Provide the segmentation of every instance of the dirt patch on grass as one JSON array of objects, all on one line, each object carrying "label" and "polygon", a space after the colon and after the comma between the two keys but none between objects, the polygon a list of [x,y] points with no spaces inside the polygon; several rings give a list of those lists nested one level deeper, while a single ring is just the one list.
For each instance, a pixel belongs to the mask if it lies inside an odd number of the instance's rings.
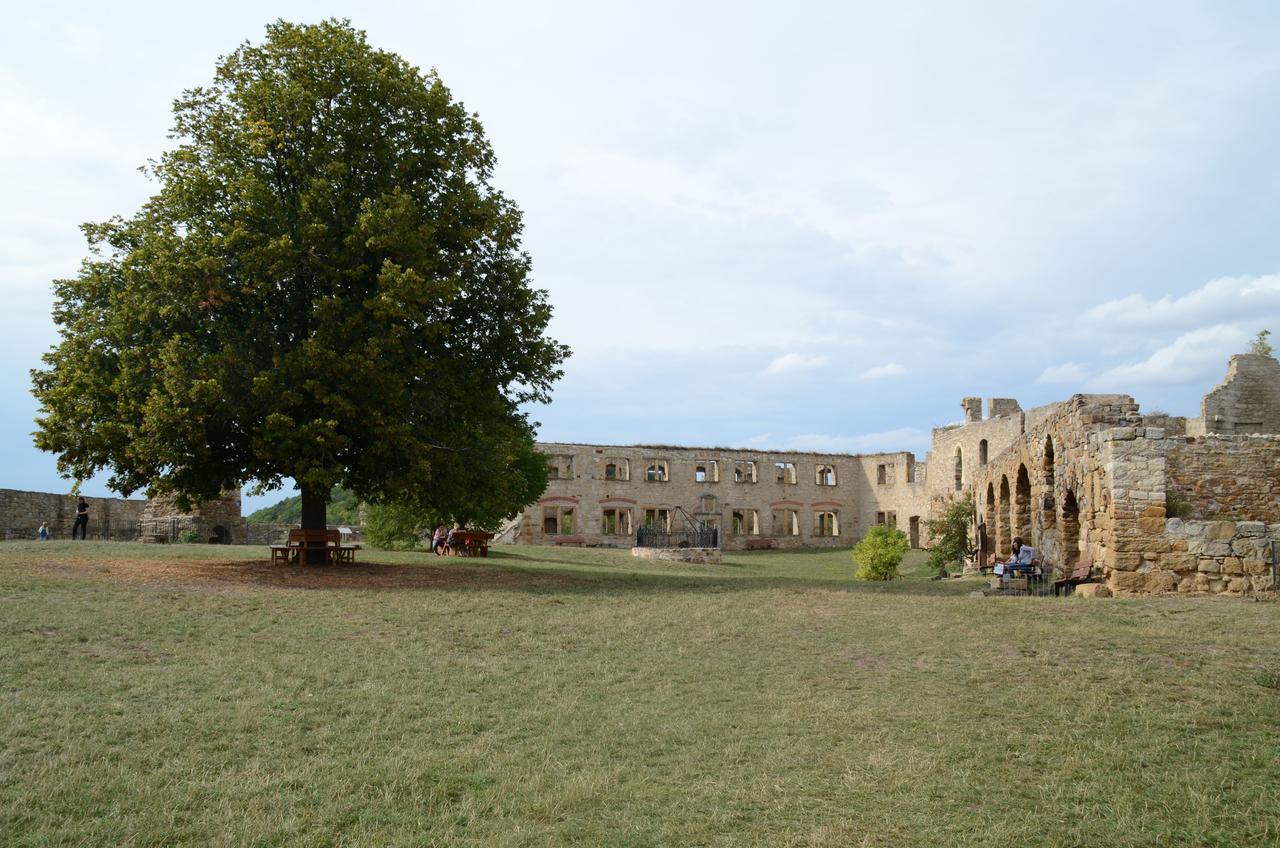
[{"label": "dirt patch on grass", "polygon": [[16,562],[12,564],[31,572],[94,579],[110,582],[215,589],[246,587],[305,589],[360,589],[517,588],[537,588],[584,584],[590,581],[552,573],[528,572],[491,566],[452,564],[396,564],[361,562],[336,566],[273,565],[269,560],[234,561],[138,559],[68,559],[52,563]]}]

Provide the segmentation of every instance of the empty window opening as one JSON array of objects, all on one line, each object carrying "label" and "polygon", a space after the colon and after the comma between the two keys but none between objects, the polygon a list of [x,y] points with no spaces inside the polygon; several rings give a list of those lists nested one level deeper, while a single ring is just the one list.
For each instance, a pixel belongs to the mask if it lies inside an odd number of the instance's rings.
[{"label": "empty window opening", "polygon": [[1056,501],[1055,496],[1056,474],[1056,456],[1052,437],[1046,437],[1044,450],[1043,469],[1045,485],[1044,493],[1041,502],[1041,510],[1044,526],[1054,526],[1056,522]]},{"label": "empty window opening", "polygon": [[876,514],[876,524],[890,527],[896,529],[897,526],[896,511],[883,511]]},{"label": "empty window opening", "polygon": [[909,544],[911,549],[918,549],[920,546],[920,516],[909,516]]},{"label": "empty window opening", "polygon": [[716,496],[712,495],[702,495],[699,499],[699,512],[704,513],[713,513],[718,512],[718,505]]},{"label": "empty window opening", "polygon": [[986,466],[988,463],[988,441],[984,439],[979,442],[978,451],[978,460],[979,466]]},{"label": "empty window opening", "polygon": [[644,511],[644,527],[647,529],[658,530],[662,532],[670,532],[671,523],[670,514],[670,510],[663,508],[646,508]]},{"label": "empty window opening", "polygon": [[543,534],[548,535],[571,535],[574,531],[574,509],[570,507],[543,507]]},{"label": "empty window opening", "polygon": [[720,526],[720,515],[708,515],[706,516],[700,516],[698,520],[699,528],[703,530],[719,530]]},{"label": "empty window opening", "polygon": [[820,486],[836,486],[836,468],[832,465],[825,465],[821,464],[816,466],[815,473],[815,483]]},{"label": "empty window opening", "polygon": [[669,462],[666,460],[652,459],[647,461],[646,474],[646,480],[652,482],[666,482],[669,478]]},{"label": "empty window opening", "polygon": [[630,536],[632,532],[632,520],[631,509],[604,509],[602,519],[602,534],[612,536]]},{"label": "empty window opening", "polygon": [[832,537],[839,536],[840,534],[838,513],[834,511],[821,511],[815,513],[815,536],[822,537]]},{"label": "empty window opening", "polygon": [[877,485],[890,485],[894,482],[895,472],[895,463],[882,463],[877,466]]},{"label": "empty window opening", "polygon": [[760,534],[758,511],[753,509],[742,509],[732,511],[731,532],[736,536],[754,536]]},{"label": "empty window opening", "polygon": [[734,462],[734,481],[738,483],[757,483],[756,462],[752,461],[739,460]]},{"label": "empty window opening", "polygon": [[916,464],[913,457],[909,457],[906,466],[906,483],[913,483],[917,482],[916,469]]},{"label": "empty window opening", "polygon": [[573,479],[573,455],[555,455],[548,458],[549,479]]},{"label": "empty window opening", "polygon": [[785,484],[795,484],[797,480],[795,467],[794,463],[788,462],[779,462],[775,464],[777,482]]},{"label": "empty window opening", "polygon": [[695,465],[694,476],[696,482],[719,482],[719,476],[718,461],[714,460],[695,460]]},{"label": "empty window opening", "polygon": [[625,458],[610,458],[606,460],[605,471],[605,479],[613,481],[625,481],[629,480],[629,460]]},{"label": "empty window opening", "polygon": [[775,536],[800,536],[800,529],[797,510],[792,509],[781,509],[773,512],[772,518],[773,524],[773,532]]},{"label": "empty window opening", "polygon": [[961,448],[957,447],[955,454],[954,471],[954,489],[961,492],[963,484],[963,458]]}]

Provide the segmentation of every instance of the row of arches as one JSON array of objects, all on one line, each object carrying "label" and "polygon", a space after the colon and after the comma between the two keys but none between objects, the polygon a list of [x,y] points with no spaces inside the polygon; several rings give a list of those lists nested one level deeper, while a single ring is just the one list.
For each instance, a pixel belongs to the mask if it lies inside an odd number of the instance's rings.
[{"label": "row of arches", "polygon": [[1048,541],[1056,549],[1055,563],[1066,569],[1074,567],[1080,556],[1080,532],[1079,505],[1076,493],[1068,486],[1064,486],[1060,508],[1057,501],[1059,456],[1051,436],[1046,436],[1041,455],[1041,500],[1033,505],[1031,476],[1025,462],[1019,464],[1012,482],[1006,473],[987,483],[982,516],[990,550],[1001,558],[1006,558],[1012,553],[1012,540],[1017,537],[1038,548],[1044,547]]}]

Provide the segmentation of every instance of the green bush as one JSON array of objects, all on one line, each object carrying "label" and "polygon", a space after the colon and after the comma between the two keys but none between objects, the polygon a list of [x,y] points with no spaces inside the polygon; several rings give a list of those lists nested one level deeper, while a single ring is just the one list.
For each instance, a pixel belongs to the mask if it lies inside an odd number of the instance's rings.
[{"label": "green bush", "polygon": [[409,504],[395,502],[369,506],[366,515],[365,537],[372,546],[386,550],[409,550],[418,546],[418,532],[430,524],[430,517],[424,516],[421,511]]},{"label": "green bush", "polygon": [[184,544],[196,544],[201,542],[202,538],[199,532],[193,529],[187,529],[178,534],[177,541]]},{"label": "green bush", "polygon": [[853,559],[857,568],[855,573],[856,579],[869,580],[891,580],[899,576],[897,569],[909,549],[908,537],[903,532],[884,525],[878,525],[871,528],[863,538],[852,548]]},{"label": "green bush", "polygon": [[940,575],[946,575],[948,567],[955,565],[972,554],[973,550],[970,538],[970,529],[973,523],[975,511],[974,503],[971,495],[967,494],[963,498],[950,504],[941,518],[927,520],[931,548],[928,558],[928,564]]}]

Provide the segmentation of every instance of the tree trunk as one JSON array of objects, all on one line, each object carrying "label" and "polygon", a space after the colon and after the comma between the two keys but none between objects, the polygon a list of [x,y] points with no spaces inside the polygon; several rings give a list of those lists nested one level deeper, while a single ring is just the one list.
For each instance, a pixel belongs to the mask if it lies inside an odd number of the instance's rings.
[{"label": "tree trunk", "polygon": [[[325,530],[327,526],[326,514],[329,490],[305,485],[301,485],[301,529],[306,530]],[[305,553],[307,565],[324,565],[326,560],[326,553],[323,547],[309,547]]]}]

